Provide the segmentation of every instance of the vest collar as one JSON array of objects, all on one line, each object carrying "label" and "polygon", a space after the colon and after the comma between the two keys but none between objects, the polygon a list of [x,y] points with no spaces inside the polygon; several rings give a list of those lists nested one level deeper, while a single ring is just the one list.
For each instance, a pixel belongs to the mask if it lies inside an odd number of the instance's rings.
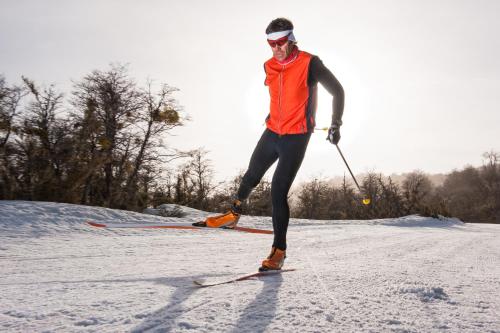
[{"label": "vest collar", "polygon": [[299,51],[298,47],[295,45],[291,52],[289,56],[282,61],[275,60],[279,63],[279,64],[284,66],[289,64],[295,60],[298,57]]}]

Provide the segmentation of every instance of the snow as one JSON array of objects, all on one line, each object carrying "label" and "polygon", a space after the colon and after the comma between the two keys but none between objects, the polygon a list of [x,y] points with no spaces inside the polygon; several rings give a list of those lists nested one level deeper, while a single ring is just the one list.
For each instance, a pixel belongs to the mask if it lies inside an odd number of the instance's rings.
[{"label": "snow", "polygon": [[[182,207],[183,218],[161,217],[155,209],[146,214],[84,206],[42,202],[0,201],[0,331],[5,332],[500,332],[500,225],[465,224],[455,219],[433,219],[416,216],[368,221],[330,221],[292,220],[289,229],[286,267],[298,270],[277,275],[206,288],[196,288],[191,281],[201,279],[218,279],[254,272],[271,247],[272,236],[217,230],[127,229],[105,229],[88,226],[85,221],[132,223],[187,223],[202,220],[208,213]],[[242,226],[271,228],[270,218],[243,216],[240,222]]]}]

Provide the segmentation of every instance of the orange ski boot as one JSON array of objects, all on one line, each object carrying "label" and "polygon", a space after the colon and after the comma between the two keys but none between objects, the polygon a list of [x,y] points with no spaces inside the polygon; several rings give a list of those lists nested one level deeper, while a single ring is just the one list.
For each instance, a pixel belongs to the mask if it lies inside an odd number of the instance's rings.
[{"label": "orange ski boot", "polygon": [[278,249],[279,248],[273,247],[272,248],[270,255],[263,261],[261,266],[258,271],[281,270],[282,267],[284,263],[286,256],[286,251]]},{"label": "orange ski boot", "polygon": [[200,226],[214,228],[234,228],[237,224],[241,215],[241,202],[236,199],[232,206],[227,213],[210,217],[208,217],[204,222],[193,223],[194,226]]}]

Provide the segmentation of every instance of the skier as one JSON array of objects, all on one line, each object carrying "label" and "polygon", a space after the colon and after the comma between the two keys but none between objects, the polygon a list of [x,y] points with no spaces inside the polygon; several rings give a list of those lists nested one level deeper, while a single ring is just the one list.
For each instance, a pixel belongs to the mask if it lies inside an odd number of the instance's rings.
[{"label": "skier", "polygon": [[264,64],[266,76],[265,85],[269,87],[270,99],[270,112],[266,119],[266,127],[251,157],[247,171],[244,175],[232,206],[226,214],[210,217],[203,222],[196,224],[211,227],[235,227],[242,213],[241,203],[248,198],[252,189],[256,187],[269,167],[278,159],[278,164],[273,176],[271,192],[272,200],[272,215],[274,238],[270,254],[262,263],[259,271],[280,270],[286,257],[286,237],[289,220],[288,192],[303,160],[310,137],[314,130],[317,101],[317,83],[320,82],[333,97],[333,112],[331,125],[326,139],[336,146],[340,139],[340,130],[344,105],[344,92],[340,83],[318,57],[303,51],[299,50],[293,31],[294,27],[290,20],[283,18],[276,18],[266,28],[267,40],[274,56]]}]

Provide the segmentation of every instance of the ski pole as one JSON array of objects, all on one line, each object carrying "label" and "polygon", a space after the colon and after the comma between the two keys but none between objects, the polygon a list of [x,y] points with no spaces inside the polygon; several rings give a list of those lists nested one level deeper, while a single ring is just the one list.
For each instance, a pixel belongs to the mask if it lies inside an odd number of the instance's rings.
[{"label": "ski pole", "polygon": [[[353,179],[357,187],[359,192],[362,193],[362,192],[358,183],[353,173],[352,172],[350,167],[338,145],[339,144],[335,144],[336,147],[338,151]],[[362,201],[364,205],[368,205],[371,203],[371,199],[369,197],[365,196],[364,197]],[[315,128],[318,130],[328,131],[329,128]]]},{"label": "ski pole", "polygon": [[[340,148],[337,143],[337,145],[335,145],[339,153],[342,158],[352,177],[357,187],[359,192],[362,193],[362,192],[359,185],[346,160]],[[369,205],[371,201],[367,196],[365,196],[362,201],[364,205]]]}]

